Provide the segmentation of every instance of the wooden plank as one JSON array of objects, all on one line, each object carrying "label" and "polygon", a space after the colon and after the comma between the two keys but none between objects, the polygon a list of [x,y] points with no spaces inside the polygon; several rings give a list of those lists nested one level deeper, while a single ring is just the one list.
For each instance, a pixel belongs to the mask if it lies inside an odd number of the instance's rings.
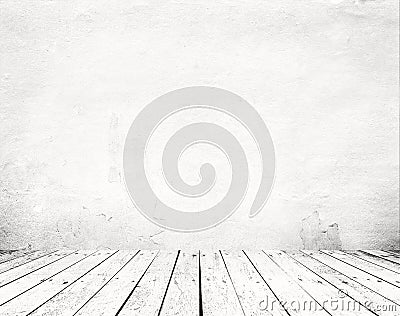
[{"label": "wooden plank", "polygon": [[303,252],[309,255],[322,263],[343,274],[355,281],[369,288],[374,290],[379,293],[386,298],[396,303],[396,304],[400,304],[400,289],[389,284],[374,276],[366,272],[328,255],[322,252],[314,251],[308,251],[304,250]]},{"label": "wooden plank", "polygon": [[[399,254],[366,249],[365,251],[325,251],[283,252],[277,251],[232,253],[224,251],[203,254],[199,257],[197,253],[149,252],[121,252],[101,251],[94,257],[90,253],[59,251],[54,253],[34,252],[7,261],[0,265],[0,315],[118,315],[226,315],[329,315],[369,315],[366,309],[347,310],[348,302],[358,301],[372,312],[378,316],[400,315],[400,281],[392,276],[400,277]],[[329,305],[330,301],[340,305],[338,309]],[[322,305],[326,307],[315,310],[308,308]]]},{"label": "wooden plank", "polygon": [[370,254],[360,251],[345,251],[345,253],[349,254],[366,261],[374,264],[381,267],[389,270],[396,273],[400,274],[400,265],[380,257],[374,256]]},{"label": "wooden plank", "polygon": [[[372,315],[374,314],[352,298],[348,296],[345,292],[341,292],[336,288],[317,275],[313,273],[297,262],[285,253],[281,251],[266,251],[265,254],[283,270],[288,275],[305,291],[308,293],[322,306],[332,315],[348,316],[355,315]],[[311,305],[306,307],[312,309],[316,307]]]},{"label": "wooden plank", "polygon": [[31,253],[35,252],[36,251],[28,250],[9,251],[3,251],[5,250],[1,251],[0,252],[0,264],[16,259],[24,256]]},{"label": "wooden plank", "polygon": [[375,256],[400,265],[400,257],[396,255],[385,251],[377,250],[362,250],[362,252]]},{"label": "wooden plank", "polygon": [[73,315],[100,289],[110,281],[139,251],[119,251],[101,264],[82,277],[79,281],[72,284],[64,290],[57,294],[44,304],[33,311],[29,314],[33,316],[46,315]]},{"label": "wooden plank", "polygon": [[50,254],[55,253],[55,251],[35,251],[35,252],[16,258],[13,260],[5,262],[1,264],[0,265],[0,274],[20,266],[28,263]]},{"label": "wooden plank", "polygon": [[147,269],[156,255],[157,251],[140,251],[123,269],[102,288],[75,314],[78,315],[115,315],[123,304],[130,293],[134,290],[140,279]]},{"label": "wooden plank", "polygon": [[[359,302],[363,303],[367,308],[373,311],[378,315],[383,316],[400,316],[400,308],[393,302],[380,295],[379,293],[355,281],[343,274],[342,274],[326,265],[307,255],[299,251],[288,251],[288,255],[311,271],[319,276],[334,286],[339,290],[350,296]],[[388,307],[388,310],[383,310],[383,307]]]},{"label": "wooden plank", "polygon": [[200,259],[201,279],[202,310],[204,315],[244,315],[241,305],[226,269],[220,253],[218,252],[208,252],[206,253],[201,253]]},{"label": "wooden plank", "polygon": [[29,274],[10,283],[0,288],[0,307],[4,304],[36,286],[45,281],[53,277],[68,268],[72,265],[84,259],[91,254],[91,252],[85,251],[79,251],[64,257],[41,269]]},{"label": "wooden plank", "polygon": [[37,271],[53,263],[62,259],[67,256],[72,254],[74,252],[68,251],[61,251],[52,253],[43,257],[23,265],[7,271],[1,274],[0,275],[0,288],[8,284]]},{"label": "wooden plank", "polygon": [[[330,315],[310,294],[305,291],[275,263],[262,252],[251,252],[245,251],[245,253],[265,282],[279,300],[277,303],[274,298],[269,298],[270,303],[275,302],[276,305],[279,302],[283,305],[288,314],[293,315]],[[311,305],[320,307],[318,310],[306,308]]]},{"label": "wooden plank", "polygon": [[19,315],[26,315],[35,310],[39,306],[55,296],[59,292],[73,284],[92,269],[106,260],[116,252],[103,250],[105,251],[99,251],[87,257],[83,260],[76,263],[60,273],[45,281],[28,291],[5,304],[0,307],[0,315],[8,316]]},{"label": "wooden plank", "polygon": [[396,273],[371,263],[364,261],[363,260],[347,254],[341,251],[321,251],[339,260],[357,268],[377,277],[386,282],[400,288],[400,275]]},{"label": "wooden plank", "polygon": [[275,297],[273,292],[269,288],[244,254],[243,252],[235,252],[221,251],[221,255],[238,296],[244,311],[245,315],[281,315],[287,315],[287,313],[279,303],[274,305],[268,304],[266,298],[269,297]]},{"label": "wooden plank", "polygon": [[385,251],[386,253],[390,255],[391,256],[385,256],[390,258],[392,259],[395,259],[395,262],[400,264],[400,254],[398,252],[394,251]]},{"label": "wooden plank", "polygon": [[179,252],[160,252],[156,257],[134,291],[131,294],[125,302],[121,310],[118,315],[120,316],[137,315],[137,316],[144,315],[158,315],[165,294],[167,290],[168,284],[177,261],[179,257]]},{"label": "wooden plank", "polygon": [[161,315],[199,315],[200,311],[199,301],[199,253],[187,253],[183,252],[180,255],[176,264],[172,278],[167,290],[163,304],[161,308]]}]

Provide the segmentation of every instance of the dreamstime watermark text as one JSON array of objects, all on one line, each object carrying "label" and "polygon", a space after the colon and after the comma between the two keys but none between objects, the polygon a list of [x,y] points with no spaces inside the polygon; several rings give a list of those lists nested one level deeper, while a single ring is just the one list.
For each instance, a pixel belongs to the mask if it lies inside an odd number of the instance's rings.
[{"label": "dreamstime watermark text", "polygon": [[367,309],[374,312],[397,312],[400,308],[395,304],[378,304],[374,302],[366,300],[361,302],[361,303],[348,297],[340,297],[328,299],[321,301],[311,300],[290,300],[286,301],[282,300],[280,301],[275,297],[265,296],[267,297],[259,302],[259,309],[262,311],[268,311],[270,312],[283,309],[290,311],[323,311],[321,310],[334,311],[359,312],[365,311]]}]

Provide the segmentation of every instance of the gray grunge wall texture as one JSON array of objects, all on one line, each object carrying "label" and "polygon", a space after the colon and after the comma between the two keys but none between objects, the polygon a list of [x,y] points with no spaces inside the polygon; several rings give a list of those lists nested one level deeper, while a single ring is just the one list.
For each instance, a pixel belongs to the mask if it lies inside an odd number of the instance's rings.
[{"label": "gray grunge wall texture", "polygon": [[[26,1],[0,0],[0,249],[72,247],[79,248],[168,248],[172,249],[313,248],[398,248],[399,233],[398,54],[398,1],[326,1],[156,1]],[[242,204],[229,219],[212,229],[194,233],[177,233],[156,226],[141,215],[132,204],[124,184],[122,160],[125,137],[136,115],[155,98],[168,92],[188,86],[208,86],[222,88],[238,94],[254,107],[267,125],[275,146],[276,164],[275,182],[269,200],[260,213],[251,219],[248,215],[258,185],[252,185]],[[199,150],[184,157],[181,171],[188,182],[197,180],[190,163],[208,150]],[[207,117],[214,120],[213,114],[194,112],[188,118]],[[243,141],[250,157],[254,157],[250,142]],[[180,122],[181,118],[164,127],[167,131]],[[225,192],[222,184],[212,199]],[[250,158],[249,169],[256,169],[257,164]],[[257,171],[249,175],[252,184],[257,177]],[[229,118],[216,118],[222,123],[230,124]],[[155,150],[162,144],[156,138],[153,142]],[[239,133],[238,125],[231,128]],[[171,203],[182,203],[171,198]]]}]

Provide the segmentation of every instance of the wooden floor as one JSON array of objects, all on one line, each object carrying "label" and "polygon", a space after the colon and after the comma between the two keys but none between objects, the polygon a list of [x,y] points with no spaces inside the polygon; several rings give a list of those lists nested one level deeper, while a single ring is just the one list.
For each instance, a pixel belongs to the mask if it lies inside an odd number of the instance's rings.
[{"label": "wooden floor", "polygon": [[400,253],[395,251],[281,251],[201,252],[123,251],[78,251],[60,250],[51,252],[47,251],[0,253],[0,315],[400,315]]}]

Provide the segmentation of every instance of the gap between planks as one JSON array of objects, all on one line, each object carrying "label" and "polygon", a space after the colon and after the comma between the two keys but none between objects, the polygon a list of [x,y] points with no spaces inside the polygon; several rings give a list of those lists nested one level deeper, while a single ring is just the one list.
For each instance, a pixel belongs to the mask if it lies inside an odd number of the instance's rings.
[{"label": "gap between planks", "polygon": [[[358,302],[364,309],[363,314],[394,315],[375,311],[361,302],[366,298],[385,304],[392,303],[400,306],[396,296],[400,288],[397,284],[400,264],[395,262],[398,256],[388,252],[370,253],[366,251],[350,251],[290,252],[276,251],[250,252],[245,251],[237,252],[218,251],[212,252],[175,252],[139,251],[126,254],[116,251],[100,251],[98,259],[90,252],[60,251],[50,252],[32,252],[4,260],[0,265],[0,315],[39,315],[51,312],[61,301],[65,301],[64,309],[72,308],[70,314],[60,309],[58,315],[87,315],[94,311],[96,315],[142,315],[146,314],[165,315],[188,314],[209,315],[263,315],[267,312],[271,315],[347,315],[323,306],[323,299],[343,292],[347,301]],[[300,300],[311,300],[321,307],[318,311],[302,312],[284,304],[293,294]],[[261,306],[267,296],[276,301],[276,309],[266,311]],[[67,299],[77,293],[82,296]],[[38,300],[34,302],[28,300],[33,297]],[[302,280],[298,279],[297,275],[302,275]]]}]

